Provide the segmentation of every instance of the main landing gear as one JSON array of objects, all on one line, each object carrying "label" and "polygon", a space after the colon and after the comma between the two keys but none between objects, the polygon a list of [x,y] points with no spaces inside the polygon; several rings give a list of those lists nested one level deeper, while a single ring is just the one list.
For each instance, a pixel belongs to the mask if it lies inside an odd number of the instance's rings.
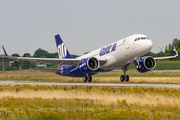
[{"label": "main landing gear", "polygon": [[83,82],[88,82],[86,81],[91,82],[92,81],[92,77],[90,75],[86,75],[84,76],[83,77]]},{"label": "main landing gear", "polygon": [[124,65],[126,66],[122,67],[124,73],[125,74],[120,76],[120,81],[122,82],[126,81],[127,83],[129,80],[129,76],[127,75],[125,75],[127,70],[128,70],[127,67],[129,65]]}]

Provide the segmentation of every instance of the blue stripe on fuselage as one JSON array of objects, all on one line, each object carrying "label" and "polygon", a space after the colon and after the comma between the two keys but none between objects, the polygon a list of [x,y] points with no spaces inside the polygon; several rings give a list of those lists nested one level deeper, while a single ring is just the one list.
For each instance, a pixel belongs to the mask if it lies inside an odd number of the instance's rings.
[{"label": "blue stripe on fuselage", "polygon": [[[56,71],[55,73],[59,75],[71,77],[82,77],[86,75],[87,73],[83,73],[78,67],[70,65],[62,65],[57,69],[62,69],[63,67],[63,71],[62,72]],[[95,71],[93,71],[87,74],[90,75],[94,75],[99,73],[100,72],[108,72],[112,70],[104,70],[98,69]]]},{"label": "blue stripe on fuselage", "polygon": [[69,65],[62,65],[57,69],[63,69],[63,71],[62,72],[56,71],[55,73],[59,75],[71,77],[83,77],[85,74],[80,71],[80,69],[75,66]]}]

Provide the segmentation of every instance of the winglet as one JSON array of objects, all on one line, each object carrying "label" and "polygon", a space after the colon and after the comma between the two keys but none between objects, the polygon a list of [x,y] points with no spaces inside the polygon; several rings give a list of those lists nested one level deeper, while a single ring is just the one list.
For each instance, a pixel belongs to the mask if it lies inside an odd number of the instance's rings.
[{"label": "winglet", "polygon": [[4,47],[2,45],[3,50],[5,54],[5,56],[8,56]]},{"label": "winglet", "polygon": [[173,45],[172,45],[175,56],[178,56],[178,53]]}]

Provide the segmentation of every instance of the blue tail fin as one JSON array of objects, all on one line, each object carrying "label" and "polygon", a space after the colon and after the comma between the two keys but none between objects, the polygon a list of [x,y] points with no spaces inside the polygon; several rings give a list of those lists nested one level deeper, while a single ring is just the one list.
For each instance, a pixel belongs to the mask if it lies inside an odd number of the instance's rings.
[{"label": "blue tail fin", "polygon": [[70,54],[62,40],[59,34],[55,36],[56,43],[57,47],[58,55],[59,53],[59,58],[62,59],[73,58]]}]

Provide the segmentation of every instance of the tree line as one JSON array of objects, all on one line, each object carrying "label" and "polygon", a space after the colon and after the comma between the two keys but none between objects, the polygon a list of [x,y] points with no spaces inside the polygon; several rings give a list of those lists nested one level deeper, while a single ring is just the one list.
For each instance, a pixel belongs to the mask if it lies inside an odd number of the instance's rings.
[{"label": "tree line", "polygon": [[[40,48],[38,49],[34,52],[34,56],[33,54],[32,57],[30,53],[24,53],[22,57],[31,57],[44,58],[58,58],[59,57],[57,52],[53,53],[49,53],[49,52]],[[21,57],[19,54],[15,53],[10,56],[17,57]],[[79,56],[80,55],[74,55],[73,53],[72,57],[75,58]]]}]

